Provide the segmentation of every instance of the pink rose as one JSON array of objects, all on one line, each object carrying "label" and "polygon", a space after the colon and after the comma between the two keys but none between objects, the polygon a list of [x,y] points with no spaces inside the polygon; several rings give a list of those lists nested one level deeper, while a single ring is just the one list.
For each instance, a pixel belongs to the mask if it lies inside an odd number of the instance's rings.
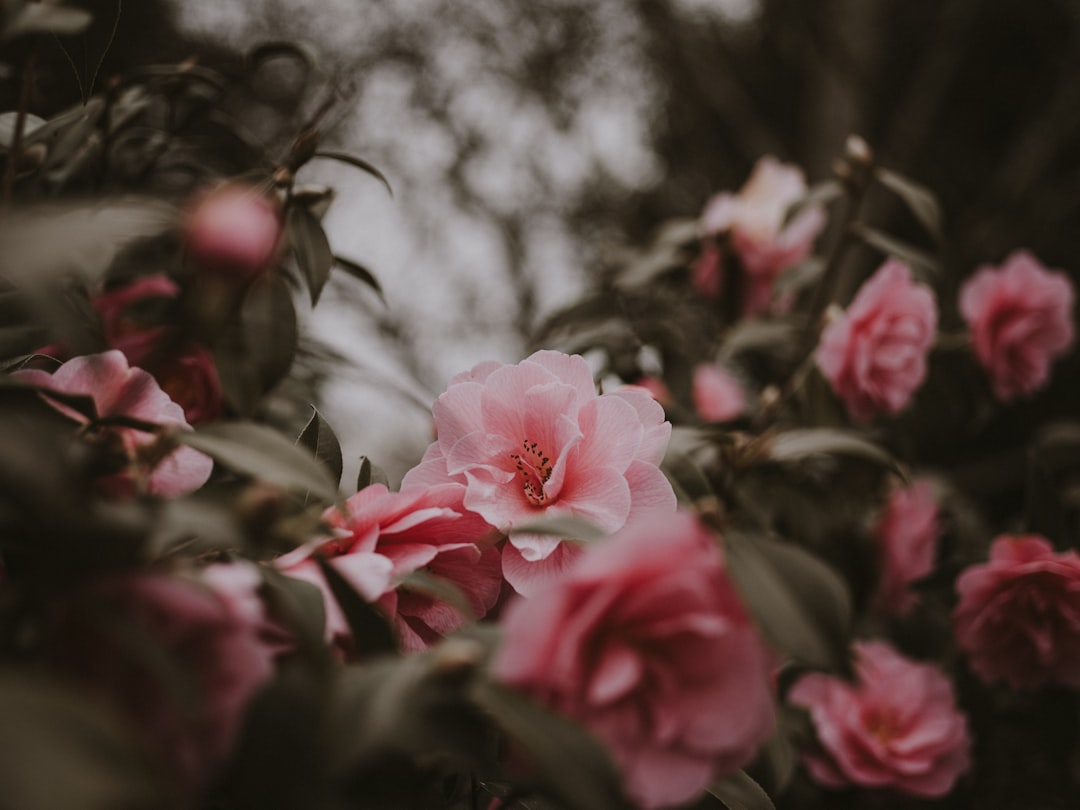
[{"label": "pink rose", "polygon": [[922,479],[908,488],[897,488],[892,491],[877,524],[876,531],[881,557],[881,578],[878,593],[878,605],[886,615],[901,616],[909,612],[919,601],[919,595],[907,587],[912,583],[930,574],[933,569],[941,531],[938,505],[930,482]]},{"label": "pink rose", "polygon": [[[95,584],[80,596],[95,607],[89,613],[77,599],[56,616],[50,637],[54,664],[65,674],[106,701],[125,717],[156,758],[167,764],[179,783],[194,795],[206,787],[229,758],[250,701],[274,673],[276,655],[283,649],[283,631],[269,619],[256,591],[258,579],[242,582],[234,571],[213,573],[210,578],[227,581],[212,589],[184,577],[153,573],[116,576]],[[219,598],[217,588],[226,588],[230,598]]]},{"label": "pink rose", "polygon": [[694,371],[692,385],[692,398],[698,414],[706,422],[720,422],[732,420],[743,414],[747,406],[746,397],[741,384],[724,366],[712,364],[698,365]]},{"label": "pink rose", "polygon": [[[706,237],[728,233],[731,245],[743,268],[746,286],[742,310],[744,316],[751,316],[767,310],[776,280],[784,271],[806,259],[826,221],[825,212],[820,206],[808,206],[785,225],[787,210],[806,195],[807,187],[803,173],[798,167],[781,163],[770,155],[758,160],[750,177],[737,194],[721,193],[711,199],[703,212],[701,226]],[[704,294],[714,298],[719,289],[722,269],[720,253],[706,245],[694,273],[695,283]]]},{"label": "pink rose", "polygon": [[348,498],[344,515],[332,507],[323,518],[337,532],[334,538],[292,552],[278,559],[275,565],[287,575],[311,581],[323,590],[327,611],[327,638],[349,653],[353,642],[346,621],[312,555],[322,555],[367,601],[376,602],[393,619],[403,650],[422,650],[464,624],[467,618],[452,606],[399,583],[403,577],[422,569],[459,587],[477,618],[484,616],[500,596],[502,580],[499,550],[493,547],[494,532],[480,516],[462,507],[463,486],[451,484],[396,493],[377,483]]},{"label": "pink rose", "polygon": [[747,763],[771,732],[775,717],[770,685],[770,658],[726,575],[722,556],[712,536],[691,515],[659,513],[632,523],[608,540],[591,545],[562,578],[537,595],[509,603],[503,624],[503,640],[493,661],[495,676],[580,722],[605,743],[622,772],[630,796],[645,809],[682,804],[697,796],[710,784]]},{"label": "pink rose", "polygon": [[1032,394],[1047,384],[1051,362],[1072,347],[1074,336],[1072,316],[1075,295],[1072,285],[1065,273],[1047,270],[1031,253],[1017,250],[1008,256],[1001,268],[983,267],[965,282],[959,294],[959,308],[970,329],[976,356],[989,373],[995,395],[1004,402]]},{"label": "pink rose", "polygon": [[[182,410],[159,386],[152,376],[143,370],[130,367],[122,352],[113,350],[100,354],[77,357],[63,364],[52,374],[39,370],[21,370],[13,375],[25,382],[53,391],[91,396],[99,417],[124,416],[159,425],[190,429]],[[98,436],[111,438],[122,456],[125,469],[100,479],[99,484],[108,495],[123,496],[139,491],[166,497],[182,495],[198,489],[209,477],[214,463],[209,457],[189,447],[180,447],[161,459],[147,460],[148,451],[157,438],[151,433],[124,427],[107,427],[100,430]],[[87,423],[86,417],[58,404],[57,408],[78,422]]]},{"label": "pink rose", "polygon": [[970,566],[962,572],[955,583],[961,599],[953,614],[955,635],[960,647],[967,653],[972,670],[986,682],[1003,680],[1014,689],[1035,688],[1050,684],[1080,687],[1080,556],[1073,550],[1057,553],[1046,539],[1033,535],[1020,537],[1000,536],[992,544],[989,562]]},{"label": "pink rose", "polygon": [[863,423],[881,412],[894,415],[906,408],[927,375],[927,356],[935,337],[937,310],[933,292],[924,285],[913,283],[909,269],[898,260],[889,259],[862,286],[848,308],[825,329],[816,352],[817,365],[836,393],[844,402],[851,417]]},{"label": "pink rose", "polygon": [[808,708],[821,749],[803,757],[812,776],[823,785],[838,788],[854,785],[865,787],[887,787],[914,796],[933,798],[946,795],[970,765],[970,742],[966,718],[957,708],[951,682],[937,667],[907,659],[883,641],[866,641],[854,643],[857,684],[829,675],[814,672],[800,678],[787,696],[790,703]]},{"label": "pink rose", "polygon": [[[405,474],[402,491],[453,480],[465,486],[464,504],[502,532],[547,518],[570,515],[584,518],[608,533],[619,529],[633,516],[658,507],[673,512],[677,503],[671,486],[659,468],[671,431],[662,407],[643,391],[625,388],[598,397],[588,365],[582,357],[541,350],[515,366],[486,362],[454,378],[433,407],[438,439],[428,448],[421,465]],[[512,535],[503,552],[503,575],[518,592],[529,594],[566,568],[580,549],[548,535],[521,533]]]},{"label": "pink rose", "polygon": [[184,242],[191,263],[200,271],[249,281],[267,270],[276,253],[282,232],[281,215],[276,202],[255,188],[234,184],[229,184],[211,191],[194,205],[187,217],[184,228]]}]

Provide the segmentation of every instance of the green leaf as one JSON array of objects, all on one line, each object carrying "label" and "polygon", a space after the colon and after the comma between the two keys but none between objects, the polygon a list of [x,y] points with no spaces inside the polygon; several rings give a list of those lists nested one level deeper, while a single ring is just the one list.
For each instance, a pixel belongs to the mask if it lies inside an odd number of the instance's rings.
[{"label": "green leaf", "polygon": [[875,178],[898,196],[939,245],[943,240],[943,230],[942,226],[943,216],[939,201],[929,189],[902,175],[880,167],[875,169]]},{"label": "green leaf", "polygon": [[373,290],[384,304],[386,303],[385,295],[376,277],[365,267],[357,263],[339,256],[334,256],[334,264]]},{"label": "green leaf", "polygon": [[335,482],[340,482],[343,466],[343,461],[340,445],[337,437],[329,424],[314,406],[312,406],[312,416],[298,438],[298,442],[309,449],[319,461],[323,463],[330,472]]},{"label": "green leaf", "polygon": [[938,260],[924,251],[910,244],[878,230],[855,222],[851,227],[853,234],[866,244],[889,256],[895,257],[911,266],[914,271],[933,277],[940,273],[941,266]]},{"label": "green leaf", "polygon": [[543,786],[572,810],[598,810],[602,808],[628,808],[629,804],[623,794],[619,776],[605,748],[584,729],[504,686],[486,679],[479,679],[473,688],[473,700],[490,715],[496,725],[521,746],[538,771]]},{"label": "green leaf", "polygon": [[274,40],[261,43],[253,47],[245,56],[245,64],[248,70],[255,71],[266,61],[279,58],[289,58],[302,62],[307,69],[317,69],[320,56],[316,48],[310,43],[303,41]]},{"label": "green leaf", "polygon": [[743,771],[739,770],[729,776],[721,782],[711,787],[708,792],[719,800],[730,810],[775,810],[774,804],[762,787]]},{"label": "green leaf", "polygon": [[357,657],[365,659],[384,654],[393,654],[397,647],[392,629],[384,616],[372,605],[366,601],[336,569],[331,562],[318,553],[313,556],[333,596],[344,616],[355,644]]},{"label": "green leaf", "polygon": [[740,320],[724,333],[721,339],[719,353],[722,358],[731,358],[745,351],[761,350],[773,347],[789,347],[802,329],[802,325],[791,319],[748,319]]},{"label": "green leaf", "polygon": [[460,588],[453,582],[420,569],[409,573],[398,581],[399,586],[418,593],[449,605],[457,611],[468,621],[473,621],[477,618],[472,606]]},{"label": "green leaf", "polygon": [[314,651],[323,654],[326,650],[325,642],[326,610],[322,591],[312,583],[291,577],[267,566],[259,566],[267,588],[267,598],[276,609],[275,615],[280,615],[297,636],[309,653]]},{"label": "green leaf", "polygon": [[785,215],[785,224],[791,221],[805,209],[817,206],[826,206],[834,200],[840,198],[844,193],[843,185],[838,180],[826,180],[811,186],[803,197],[790,206]]},{"label": "green leaf", "polygon": [[358,492],[373,484],[381,484],[384,486],[389,486],[389,479],[385,472],[380,468],[372,463],[367,456],[361,456],[356,490]]},{"label": "green leaf", "polygon": [[334,260],[330,245],[324,230],[316,217],[307,209],[297,204],[289,207],[287,215],[287,230],[299,266],[306,280],[313,307],[317,302],[322,290],[328,279]]},{"label": "green leaf", "polygon": [[330,503],[337,498],[337,488],[324,467],[305,448],[299,447],[275,430],[255,423],[243,421],[228,421],[207,425],[194,431],[177,431],[175,435],[178,441],[210,456],[224,467],[238,473],[301,493],[306,490]]},{"label": "green leaf", "polygon": [[843,455],[874,462],[894,472],[906,481],[907,475],[897,460],[885,449],[855,432],[837,428],[802,428],[788,430],[774,436],[769,443],[768,458],[772,461],[782,463],[798,462],[814,456],[827,455]]},{"label": "green leaf", "polygon": [[320,151],[315,152],[314,157],[333,160],[345,163],[361,170],[377,178],[384,186],[392,198],[393,194],[392,187],[387,179],[379,169],[369,162],[358,157],[347,153],[336,151]]},{"label": "green leaf", "polygon": [[584,519],[571,515],[559,515],[511,527],[509,535],[532,534],[559,537],[565,539],[586,542],[593,542],[604,538],[608,534],[594,524]]},{"label": "green leaf", "polygon": [[85,31],[92,21],[92,15],[85,10],[46,2],[32,2],[24,5],[3,31],[0,38],[7,40],[29,35],[51,34],[57,36],[71,36]]},{"label": "green leaf", "polygon": [[848,652],[851,623],[850,595],[841,577],[830,567],[811,554],[792,544],[730,530],[725,533],[723,545],[728,569],[743,600],[763,633],[778,650],[809,666],[844,672],[849,671]]}]

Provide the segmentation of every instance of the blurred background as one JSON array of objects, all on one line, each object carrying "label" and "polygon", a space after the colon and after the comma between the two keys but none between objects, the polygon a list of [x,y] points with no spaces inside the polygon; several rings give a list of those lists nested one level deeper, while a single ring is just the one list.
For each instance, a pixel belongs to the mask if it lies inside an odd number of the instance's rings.
[{"label": "blurred background", "polygon": [[[306,40],[318,55],[320,75],[305,77],[312,86],[331,87],[335,101],[324,121],[328,146],[350,150],[381,168],[394,186],[393,198],[369,175],[318,161],[304,169],[304,183],[334,185],[339,195],[326,220],[334,251],[371,269],[383,286],[386,302],[344,274],[335,275],[309,329],[349,359],[323,388],[326,411],[353,462],[363,452],[397,478],[417,460],[430,436],[430,404],[451,376],[486,358],[514,362],[530,351],[536,326],[587,287],[593,274],[648,241],[665,218],[696,216],[711,193],[741,186],[755,160],[767,152],[804,167],[810,182],[825,179],[848,133],[858,132],[874,147],[882,164],[915,178],[939,194],[946,214],[946,285],[1023,245],[1051,266],[1073,269],[1080,204],[1080,5],[1073,0],[818,0],[394,0],[138,0],[81,0],[95,15],[94,27],[67,50],[45,55],[52,97],[78,103],[103,52],[102,77],[134,65],[185,59],[226,62],[262,40]],[[916,243],[924,237],[891,201],[870,199],[871,214]],[[295,76],[281,75],[282,96],[297,92]],[[281,132],[254,132],[269,141]]]}]

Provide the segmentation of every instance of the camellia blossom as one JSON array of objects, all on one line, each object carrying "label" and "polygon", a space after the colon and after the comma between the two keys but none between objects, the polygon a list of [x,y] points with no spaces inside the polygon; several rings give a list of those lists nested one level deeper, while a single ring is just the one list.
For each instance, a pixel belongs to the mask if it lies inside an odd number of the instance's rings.
[{"label": "camellia blossom", "polygon": [[909,588],[910,584],[930,574],[934,567],[941,530],[938,505],[930,481],[920,479],[907,488],[894,488],[877,523],[876,533],[880,548],[881,576],[878,592],[878,606],[886,615],[901,616],[909,612],[918,602],[920,596]]},{"label": "camellia blossom", "polygon": [[[767,310],[776,280],[782,272],[806,259],[826,221],[825,211],[819,206],[806,206],[790,222],[784,223],[789,208],[805,196],[807,189],[804,174],[798,167],[782,163],[771,156],[764,156],[757,162],[750,177],[737,194],[723,192],[710,199],[702,215],[701,228],[706,237],[728,234],[732,248],[739,259],[745,275],[745,290],[742,309],[744,316],[751,316]],[[715,298],[721,287],[722,253],[708,238],[692,274],[695,286],[707,297]]]},{"label": "camellia blossom", "polygon": [[737,418],[745,412],[747,405],[746,396],[742,386],[732,373],[722,366],[714,364],[704,364],[697,367],[694,371],[692,385],[692,398],[698,415],[707,422],[721,422]]},{"label": "camellia blossom", "polygon": [[281,216],[276,202],[255,188],[237,184],[228,184],[206,194],[189,212],[184,227],[184,243],[190,261],[197,270],[248,281],[266,271],[276,253],[282,230]]},{"label": "camellia blossom", "polygon": [[715,781],[747,763],[772,731],[775,717],[770,684],[771,657],[758,636],[725,571],[722,556],[711,534],[689,513],[669,515],[655,514],[634,522],[607,540],[592,544],[562,578],[529,599],[518,598],[509,604],[503,622],[503,639],[492,663],[496,677],[583,724],[606,745],[623,775],[629,795],[645,809],[686,803]]},{"label": "camellia blossom", "polygon": [[[464,505],[502,532],[549,518],[569,516],[581,517],[607,532],[618,530],[633,516],[655,508],[673,512],[677,503],[671,485],[658,467],[672,431],[661,406],[644,391],[625,388],[598,396],[588,364],[582,357],[541,350],[515,366],[487,361],[454,378],[433,407],[437,436],[419,465],[404,476],[403,492],[453,480],[465,486]],[[580,550],[554,536],[515,532],[503,550],[503,575],[518,592],[528,594],[567,567]]]},{"label": "camellia blossom", "polygon": [[1029,251],[1016,251],[1008,256],[1001,267],[982,267],[962,286],[959,297],[959,308],[971,332],[976,357],[989,373],[994,394],[1004,402],[1030,395],[1046,385],[1052,361],[1070,349],[1074,339],[1073,312],[1075,293],[1072,285],[1065,273],[1047,270]]},{"label": "camellia blossom", "polygon": [[[181,407],[171,400],[151,375],[140,369],[130,367],[121,351],[112,350],[104,353],[77,357],[64,363],[52,374],[39,370],[19,370],[13,376],[44,389],[63,393],[87,395],[93,399],[99,417],[124,416],[159,425],[190,429]],[[189,447],[179,447],[160,460],[146,461],[139,457],[158,439],[153,434],[131,428],[110,426],[100,429],[119,440],[118,444],[127,460],[126,469],[100,479],[98,483],[107,494],[124,495],[137,491],[167,497],[183,495],[201,487],[211,475],[213,463],[209,457]],[[77,421],[86,422],[86,417],[62,405],[57,408]]]},{"label": "camellia blossom", "polygon": [[789,703],[808,709],[821,748],[803,756],[812,777],[823,785],[838,788],[852,786],[891,788],[909,795],[931,798],[942,797],[951,791],[959,777],[970,767],[970,741],[966,717],[958,710],[952,686],[945,674],[932,665],[907,659],[883,641],[863,641],[854,643],[857,684],[829,675],[814,672],[801,677],[788,694]]},{"label": "camellia blossom", "polygon": [[331,507],[323,517],[336,532],[336,537],[293,551],[277,560],[275,566],[288,575],[309,581],[321,588],[327,609],[327,637],[348,653],[353,644],[347,623],[313,555],[321,555],[368,601],[377,602],[387,615],[393,618],[403,650],[423,650],[467,621],[455,607],[400,583],[405,576],[421,570],[457,585],[478,619],[494,606],[500,594],[502,581],[499,551],[493,547],[494,531],[479,515],[462,508],[463,486],[447,482],[440,486],[396,493],[379,484],[369,486],[347,499],[344,514]]},{"label": "camellia blossom", "polygon": [[909,268],[898,260],[889,259],[862,286],[848,308],[826,327],[816,352],[817,365],[854,420],[864,422],[881,413],[895,415],[906,408],[927,375],[927,356],[935,338],[937,319],[937,308],[933,292],[925,285],[913,283]]},{"label": "camellia blossom", "polygon": [[1036,688],[1051,684],[1080,688],[1080,558],[1075,551],[1055,552],[1051,544],[1039,535],[1024,536],[1000,536],[992,543],[989,562],[968,567],[958,577],[956,585],[960,600],[953,614],[955,636],[960,647],[967,653],[971,669],[986,682],[1004,681],[1014,689]]}]

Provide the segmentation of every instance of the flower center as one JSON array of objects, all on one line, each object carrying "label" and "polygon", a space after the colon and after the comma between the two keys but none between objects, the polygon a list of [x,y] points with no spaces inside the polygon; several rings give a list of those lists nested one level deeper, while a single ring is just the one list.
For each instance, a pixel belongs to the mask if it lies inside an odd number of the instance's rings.
[{"label": "flower center", "polygon": [[865,718],[864,723],[867,730],[873,736],[883,745],[888,745],[898,733],[899,729],[895,719],[889,712],[872,712]]},{"label": "flower center", "polygon": [[547,496],[544,490],[544,485],[549,479],[552,473],[551,459],[538,447],[538,443],[525,439],[522,443],[522,452],[511,454],[511,458],[515,461],[515,466],[523,481],[523,491],[527,500],[534,506],[541,506],[547,501]]}]

